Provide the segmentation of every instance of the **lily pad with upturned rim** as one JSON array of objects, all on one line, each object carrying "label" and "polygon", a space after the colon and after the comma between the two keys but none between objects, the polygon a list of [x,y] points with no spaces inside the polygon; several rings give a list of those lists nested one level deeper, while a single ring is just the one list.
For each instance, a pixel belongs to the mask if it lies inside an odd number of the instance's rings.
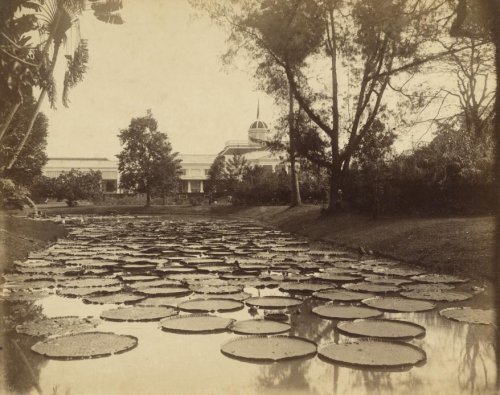
[{"label": "lily pad with upturned rim", "polygon": [[359,301],[375,295],[373,295],[368,293],[351,291],[343,290],[330,290],[328,291],[324,291],[316,292],[312,295],[317,298],[322,299],[334,301]]},{"label": "lily pad with upturned rim", "polygon": [[422,337],[426,332],[425,328],[419,325],[409,322],[397,320],[379,319],[362,319],[346,322],[341,322],[337,325],[337,329],[342,333],[351,336],[360,336],[364,337],[397,340],[408,340],[417,337]]},{"label": "lily pad with upturned rim", "polygon": [[380,310],[386,311],[401,312],[415,312],[426,311],[431,310],[435,308],[435,304],[428,301],[422,300],[410,299],[395,297],[376,297],[372,298],[369,298],[362,300],[362,303],[370,307],[376,308]]},{"label": "lily pad with upturned rim", "polygon": [[180,310],[190,312],[219,312],[236,311],[241,309],[245,306],[242,302],[234,300],[226,299],[214,299],[195,299],[186,301],[179,304],[178,307]]},{"label": "lily pad with upturned rim", "polygon": [[348,290],[365,292],[376,293],[383,293],[396,292],[400,291],[400,287],[393,285],[377,284],[375,283],[362,282],[360,283],[355,283],[342,285],[343,288]]},{"label": "lily pad with upturned rim", "polygon": [[312,309],[313,313],[327,319],[337,319],[341,320],[348,319],[352,319],[371,318],[383,316],[383,312],[376,309],[371,308],[367,307],[362,307],[343,305],[337,305],[329,303],[329,304],[318,306]]},{"label": "lily pad with upturned rim", "polygon": [[310,357],[315,355],[317,351],[317,347],[315,343],[309,340],[297,337],[287,336],[271,336],[269,337],[255,336],[243,337],[232,340],[226,343],[221,346],[221,352],[225,355],[232,358],[248,361],[274,362],[292,359],[305,358]]},{"label": "lily pad with upturned rim", "polygon": [[96,296],[90,296],[83,298],[83,303],[96,304],[132,304],[144,300],[147,296],[128,293],[117,293],[115,294],[104,295]]},{"label": "lily pad with upturned rim", "polygon": [[287,297],[277,296],[266,296],[262,297],[253,297],[245,300],[245,303],[250,306],[271,309],[275,308],[279,309],[296,307],[302,305],[303,301],[299,299]]},{"label": "lily pad with upturned rim", "polygon": [[393,342],[370,340],[359,340],[361,341],[327,345],[318,351],[320,358],[332,363],[336,363],[347,366],[377,369],[407,368],[426,362],[426,355],[424,351],[414,345],[406,343],[391,341]]},{"label": "lily pad with upturned rim", "polygon": [[470,281],[467,279],[451,275],[439,274],[422,274],[411,277],[412,280],[421,282],[426,283],[438,283],[445,284],[464,283]]},{"label": "lily pad with upturned rim", "polygon": [[409,291],[407,292],[401,292],[402,296],[412,299],[416,299],[429,300],[441,302],[448,302],[463,301],[471,298],[472,295],[464,292],[452,291]]},{"label": "lily pad with upturned rim", "polygon": [[158,321],[164,318],[179,314],[174,307],[154,306],[149,307],[145,306],[135,306],[133,307],[119,308],[103,311],[100,318],[111,321],[125,321],[129,322],[148,321]]},{"label": "lily pad with upturned rim", "polygon": [[127,335],[120,335],[108,332],[86,332],[52,338],[34,344],[31,348],[33,352],[49,357],[47,358],[67,360],[96,358],[109,356],[122,353],[130,350],[136,347],[139,340],[135,337]]},{"label": "lily pad with upturned rim", "polygon": [[186,334],[195,333],[199,334],[223,332],[228,330],[229,325],[233,323],[235,320],[230,318],[226,318],[205,314],[202,315],[195,314],[191,315],[187,315],[164,319],[160,321],[161,328],[165,331],[177,333],[184,333]]},{"label": "lily pad with upturned rim", "polygon": [[53,317],[24,323],[16,326],[16,332],[21,334],[39,337],[43,336],[64,335],[68,334],[88,331],[95,328],[98,324],[100,320],[89,318],[84,318],[76,316],[65,316],[63,317]]},{"label": "lily pad with upturned rim", "polygon": [[462,322],[473,324],[491,325],[495,325],[495,309],[477,309],[465,307],[455,307],[453,308],[448,308],[440,311],[440,315],[446,318],[457,321]]},{"label": "lily pad with upturned rim", "polygon": [[229,329],[238,334],[247,335],[267,335],[278,334],[286,332],[291,329],[290,325],[286,323],[280,322],[276,320],[262,319],[254,319],[250,320],[238,321],[232,324]]}]

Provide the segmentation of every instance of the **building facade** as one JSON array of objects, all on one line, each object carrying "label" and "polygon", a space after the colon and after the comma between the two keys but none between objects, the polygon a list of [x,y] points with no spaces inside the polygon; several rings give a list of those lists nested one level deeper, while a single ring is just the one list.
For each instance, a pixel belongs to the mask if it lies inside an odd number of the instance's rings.
[{"label": "building facade", "polygon": [[[181,154],[177,157],[181,160],[181,185],[180,192],[186,194],[205,194],[205,185],[211,165],[217,156],[222,155],[226,160],[235,155],[244,156],[250,166],[261,166],[275,170],[282,162],[278,155],[272,153],[264,147],[264,142],[269,140],[270,130],[267,124],[259,119],[259,109],[257,109],[257,118],[249,127],[247,140],[230,140],[226,142],[224,148],[217,154]],[[57,178],[60,174],[74,169],[82,171],[101,171],[103,179],[103,193],[120,193],[119,180],[118,161],[105,158],[50,158],[42,171],[46,177]]]}]

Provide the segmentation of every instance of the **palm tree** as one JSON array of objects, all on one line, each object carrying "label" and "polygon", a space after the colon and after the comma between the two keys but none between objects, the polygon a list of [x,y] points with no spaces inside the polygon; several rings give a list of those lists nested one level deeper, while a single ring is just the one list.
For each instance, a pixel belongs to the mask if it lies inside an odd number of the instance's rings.
[{"label": "palm tree", "polygon": [[[41,90],[37,102],[36,107],[25,134],[15,151],[6,168],[10,170],[17,160],[29,137],[46,95],[50,99],[52,104],[55,103],[55,86],[53,74],[61,46],[66,39],[66,34],[72,27],[76,26],[79,17],[85,9],[86,0],[49,0],[44,2],[38,15],[41,36],[46,37],[46,41],[42,43],[42,54],[43,58],[39,73],[43,76],[40,84]],[[67,104],[67,90],[81,79],[86,69],[85,64],[88,58],[86,43],[83,39],[78,47],[74,57],[68,60],[68,71],[65,78],[63,100]],[[122,8],[122,0],[107,0],[93,3],[91,7],[94,11],[95,17],[103,22],[122,25],[123,21],[117,11]],[[50,51],[51,55],[49,60]]]}]

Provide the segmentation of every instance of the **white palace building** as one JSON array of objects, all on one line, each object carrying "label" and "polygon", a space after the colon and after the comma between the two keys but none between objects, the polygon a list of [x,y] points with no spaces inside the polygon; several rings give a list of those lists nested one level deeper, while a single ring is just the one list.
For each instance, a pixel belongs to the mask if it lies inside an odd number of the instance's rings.
[{"label": "white palace building", "polygon": [[[257,110],[257,119],[250,126],[247,140],[228,140],[219,154],[179,154],[178,158],[182,160],[181,164],[182,168],[181,181],[182,179],[181,193],[190,194],[204,194],[204,182],[208,177],[208,171],[215,158],[219,155],[225,156],[226,160],[236,154],[244,156],[250,166],[262,166],[274,169],[281,164],[280,158],[263,147],[262,143],[256,142],[269,140],[270,131],[267,124],[259,119],[259,110]],[[118,161],[105,158],[67,158],[50,158],[43,169],[43,174],[48,177],[54,178],[73,169],[84,171],[101,171],[103,182],[103,192],[109,194],[120,193],[119,180]]]}]

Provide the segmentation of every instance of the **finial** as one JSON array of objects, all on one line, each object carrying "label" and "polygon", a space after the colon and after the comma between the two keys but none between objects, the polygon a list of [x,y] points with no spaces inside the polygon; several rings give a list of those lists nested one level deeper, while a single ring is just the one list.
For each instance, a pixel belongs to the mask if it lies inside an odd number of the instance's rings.
[{"label": "finial", "polygon": [[258,99],[257,115],[257,120],[259,120],[260,104],[260,99]]}]

